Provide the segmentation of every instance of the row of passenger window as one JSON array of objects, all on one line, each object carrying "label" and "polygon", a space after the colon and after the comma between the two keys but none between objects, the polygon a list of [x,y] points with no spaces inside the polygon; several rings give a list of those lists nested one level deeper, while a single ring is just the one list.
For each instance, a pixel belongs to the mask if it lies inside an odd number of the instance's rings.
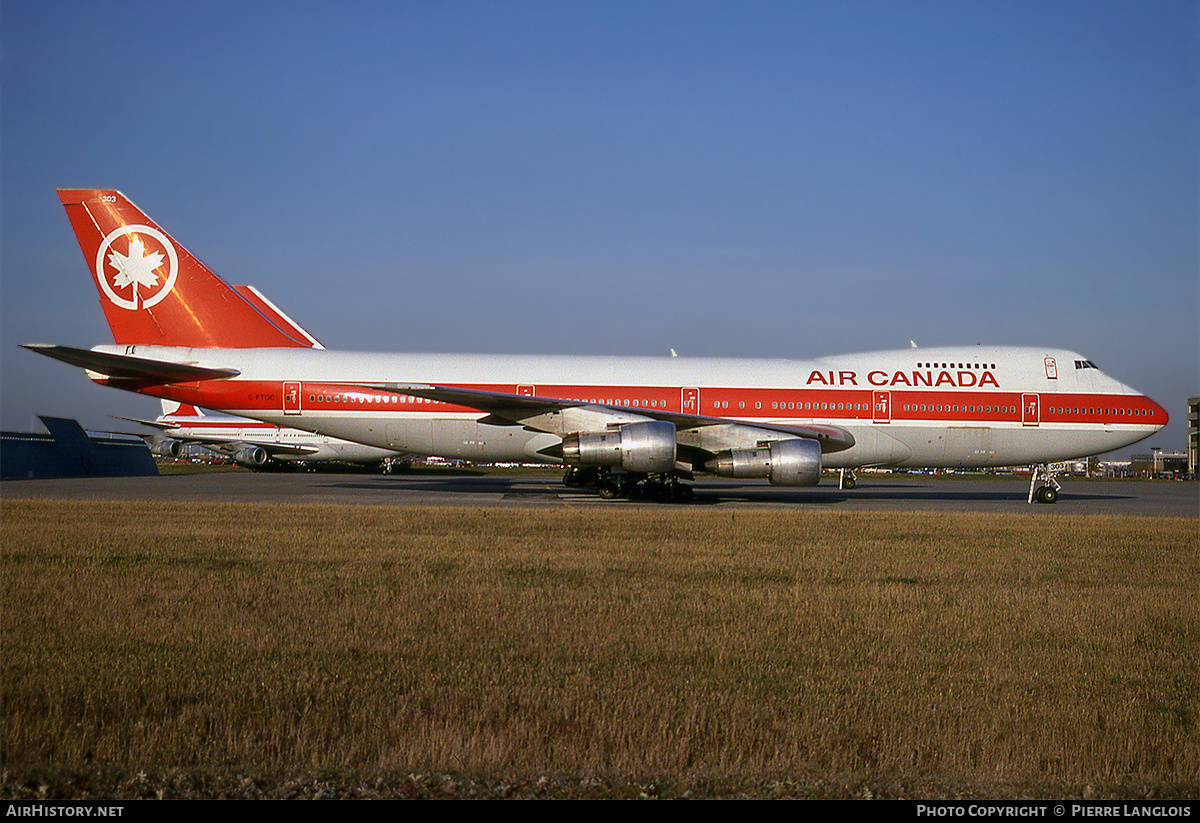
[{"label": "row of passenger window", "polygon": [[1154,416],[1153,409],[1130,409],[1067,407],[1051,407],[1048,411],[1052,414],[1078,414],[1124,416],[1124,415],[1135,416]]},{"label": "row of passenger window", "polygon": [[[310,402],[385,404],[411,403],[418,404],[430,404],[438,402],[427,398],[398,395],[321,394],[308,396]],[[903,404],[904,411],[924,412],[1013,413],[1017,411],[1015,407],[1008,406],[945,404]],[[841,410],[864,411],[869,410],[868,404],[839,403],[818,403],[780,402],[771,402],[771,408],[778,410],[801,410],[824,411]],[[1152,409],[1128,409],[1069,407],[1050,407],[1047,411],[1051,414],[1097,414],[1119,416],[1155,416]],[[666,400],[576,398],[574,402],[631,407],[666,408]],[[713,409],[729,409],[729,401],[713,401]],[[737,401],[737,408],[745,409],[745,401]],[[761,402],[754,402],[754,409],[761,409]]]},{"label": "row of passenger window", "polygon": [[1017,408],[1008,406],[945,404],[904,404],[903,411],[938,411],[980,413],[1015,413]]},{"label": "row of passenger window", "polygon": [[[869,410],[868,404],[839,403],[811,403],[772,402],[771,409],[824,410],[850,410],[865,411]],[[756,403],[756,408],[760,405]]]},{"label": "row of passenger window", "polygon": [[667,402],[663,400],[629,399],[585,398],[573,398],[571,402],[579,403],[627,407],[666,408]]},{"label": "row of passenger window", "polygon": [[996,370],[996,364],[962,363],[926,363],[917,363],[916,367],[920,369],[935,368],[939,368],[944,369],[948,368],[967,369],[985,369]]},{"label": "row of passenger window", "polygon": [[[775,401],[771,403],[771,408],[777,410],[852,410],[865,411],[869,410],[869,404],[839,403],[819,403],[781,402]],[[730,407],[730,401],[714,401],[712,408],[717,409],[726,409]],[[738,401],[735,408],[746,409],[746,401]],[[762,402],[755,402],[752,406],[756,409],[762,409]]]},{"label": "row of passenger window", "polygon": [[395,395],[365,395],[343,394],[322,395],[310,395],[309,402],[356,403],[374,403],[393,404],[402,402],[419,403],[431,403],[436,402],[429,399]]}]

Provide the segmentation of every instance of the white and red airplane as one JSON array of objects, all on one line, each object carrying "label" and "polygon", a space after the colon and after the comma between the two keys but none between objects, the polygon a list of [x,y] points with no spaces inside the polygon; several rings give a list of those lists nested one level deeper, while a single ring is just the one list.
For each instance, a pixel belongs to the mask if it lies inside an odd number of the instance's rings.
[{"label": "white and red airplane", "polygon": [[277,467],[282,464],[341,463],[387,466],[392,459],[402,457],[397,452],[378,448],[297,429],[227,414],[209,413],[195,406],[162,399],[163,414],[153,420],[125,419],[157,429],[157,434],[141,435],[153,453],[165,457],[180,457],[187,445],[196,445],[230,458],[239,465],[253,469]]},{"label": "white and red airplane", "polygon": [[968,467],[1037,466],[1029,498],[1054,503],[1059,489],[1049,464],[1119,449],[1151,435],[1168,422],[1162,406],[1103,373],[1082,355],[1059,349],[976,345],[856,354],[809,360],[753,360],[629,357],[386,354],[328,351],[254,290],[228,286],[116,190],[64,189],[58,191],[96,285],[115,343],[86,350],[45,344],[27,348],[83,368],[98,383],[403,453],[482,461],[541,461],[571,466],[567,481],[594,483],[604,496],[665,492],[686,500],[691,489],[677,481],[699,472],[798,486],[818,484],[823,468],[842,469],[842,486],[853,485],[853,470],[863,467]]}]

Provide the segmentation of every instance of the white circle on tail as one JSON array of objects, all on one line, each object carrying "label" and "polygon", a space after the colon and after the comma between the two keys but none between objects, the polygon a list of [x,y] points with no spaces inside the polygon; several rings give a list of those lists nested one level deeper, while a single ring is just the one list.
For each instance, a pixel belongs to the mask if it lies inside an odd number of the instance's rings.
[{"label": "white circle on tail", "polygon": [[[172,289],[178,272],[178,259],[173,245],[163,233],[146,225],[127,225],[110,232],[101,242],[96,259],[96,272],[103,291],[115,305],[132,310],[152,307],[164,298]],[[127,235],[127,243],[117,243]],[[160,270],[166,266],[165,277]],[[117,290],[128,293],[124,297]]]}]

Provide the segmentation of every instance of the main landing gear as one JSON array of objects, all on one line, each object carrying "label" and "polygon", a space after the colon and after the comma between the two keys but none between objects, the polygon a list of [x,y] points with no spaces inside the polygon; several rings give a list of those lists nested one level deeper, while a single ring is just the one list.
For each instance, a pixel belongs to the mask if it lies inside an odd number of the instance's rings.
[{"label": "main landing gear", "polygon": [[570,467],[563,479],[564,486],[595,488],[601,497],[608,500],[621,499],[684,503],[692,502],[694,495],[692,487],[669,475],[641,475],[623,472],[614,472],[605,467]]},{"label": "main landing gear", "polygon": [[1057,503],[1060,487],[1054,476],[1062,471],[1061,464],[1050,465],[1046,464],[1034,465],[1028,500],[1029,504],[1035,502],[1046,504]]}]

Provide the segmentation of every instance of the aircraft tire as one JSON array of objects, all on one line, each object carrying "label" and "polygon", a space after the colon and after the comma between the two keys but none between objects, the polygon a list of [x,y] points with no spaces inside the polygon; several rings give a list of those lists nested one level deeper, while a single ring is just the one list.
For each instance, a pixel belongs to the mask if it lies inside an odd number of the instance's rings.
[{"label": "aircraft tire", "polygon": [[1052,486],[1048,485],[1040,488],[1036,495],[1039,502],[1046,504],[1053,504],[1057,502],[1058,496],[1058,491]]}]

